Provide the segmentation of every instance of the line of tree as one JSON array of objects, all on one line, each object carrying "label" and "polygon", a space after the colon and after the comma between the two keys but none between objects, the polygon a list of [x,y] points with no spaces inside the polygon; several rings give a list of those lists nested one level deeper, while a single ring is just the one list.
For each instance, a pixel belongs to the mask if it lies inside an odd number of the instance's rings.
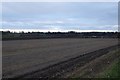
[{"label": "line of tree", "polygon": [[119,38],[119,34],[120,34],[119,32],[77,32],[73,31],[65,32],[26,32],[28,33],[23,32],[17,33],[15,32],[5,31],[0,32],[2,33],[2,40],[14,40],[29,39],[43,39],[47,38],[45,39],[50,38]]}]

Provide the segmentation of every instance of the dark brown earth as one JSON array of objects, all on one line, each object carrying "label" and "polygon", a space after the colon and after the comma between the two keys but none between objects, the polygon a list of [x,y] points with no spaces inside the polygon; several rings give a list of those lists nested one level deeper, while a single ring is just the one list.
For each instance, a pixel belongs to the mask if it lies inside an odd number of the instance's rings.
[{"label": "dark brown earth", "polygon": [[[26,73],[27,77],[29,77],[28,73],[29,74],[34,76],[32,77],[51,77],[55,76],[54,74],[52,75],[47,74],[45,75],[34,75],[31,73],[36,73],[36,71],[40,71],[40,73],[38,74],[41,74],[41,70],[45,69],[48,70],[45,68],[54,64],[58,64],[62,65],[58,62],[63,62],[72,58],[72,64],[69,64],[69,62],[65,63],[67,65],[63,65],[67,67],[62,67],[65,68],[65,69],[70,66],[73,65],[74,59],[74,57],[76,62],[77,61],[78,62],[81,58],[76,58],[76,57],[83,56],[82,59],[83,59],[85,54],[87,54],[88,60],[90,59],[94,59],[94,57],[92,58],[88,58],[91,56],[91,57],[95,55],[95,57],[97,57],[101,56],[104,52],[105,53],[107,52],[105,50],[101,50],[103,53],[101,54],[96,53],[94,51],[98,50],[112,46],[119,44],[117,39],[44,39],[40,40],[25,40],[7,41],[3,41],[3,77],[17,77],[25,75]],[[57,68],[58,69],[53,71],[56,71],[52,73],[54,73],[58,70],[61,70]],[[64,72],[64,71],[65,70],[61,71]],[[91,53],[92,51],[93,53]],[[91,54],[89,54],[90,52]],[[86,56],[85,57],[87,59]],[[77,60],[75,59],[79,59]],[[50,67],[49,69],[51,69]],[[69,69],[68,71],[70,71]],[[59,76],[58,74],[57,76]],[[92,54],[92,56],[91,55]]]},{"label": "dark brown earth", "polygon": [[119,47],[115,49],[114,47],[114,50],[111,50],[107,53],[93,60],[92,60],[88,63],[81,67],[79,67],[75,69],[71,72],[63,76],[63,77],[72,78],[109,78],[109,76],[107,77],[108,76],[105,77],[103,76],[105,71],[111,67],[114,63],[118,62],[118,61],[120,58],[120,47]]},{"label": "dark brown earth", "polygon": [[[106,67],[104,66],[108,66],[110,63],[111,62],[118,58],[116,57],[119,57],[112,52],[110,51],[115,50],[117,50],[118,47],[117,46],[113,46],[111,47],[110,47],[102,49],[92,52],[88,54],[77,56],[79,57],[72,58],[66,61],[61,62],[54,65],[48,67],[41,70],[38,70],[34,72],[18,77],[21,78],[41,78],[39,77],[44,78],[70,78],[68,77],[73,78],[71,77],[76,78],[77,78],[78,75],[82,75],[84,77],[82,78],[87,78],[91,77],[92,78],[96,77],[96,72],[97,74]],[[98,59],[104,56],[107,56],[101,59]]]}]

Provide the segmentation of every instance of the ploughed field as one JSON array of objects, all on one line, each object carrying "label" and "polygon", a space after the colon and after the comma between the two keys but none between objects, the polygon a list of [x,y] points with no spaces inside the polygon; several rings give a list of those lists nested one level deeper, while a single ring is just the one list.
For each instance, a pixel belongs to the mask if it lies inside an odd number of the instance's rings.
[{"label": "ploughed field", "polygon": [[83,54],[88,54],[91,52],[101,49],[116,45],[118,44],[118,40],[116,39],[112,39],[106,38],[108,39],[102,38],[87,38],[81,39],[83,38],[75,39],[71,38],[67,38],[65,39],[45,39],[27,40],[19,40],[7,41],[3,41],[2,44],[3,52],[2,50],[3,73],[3,77],[14,77],[18,76],[44,68],[59,62],[67,60],[71,58],[73,58]]}]

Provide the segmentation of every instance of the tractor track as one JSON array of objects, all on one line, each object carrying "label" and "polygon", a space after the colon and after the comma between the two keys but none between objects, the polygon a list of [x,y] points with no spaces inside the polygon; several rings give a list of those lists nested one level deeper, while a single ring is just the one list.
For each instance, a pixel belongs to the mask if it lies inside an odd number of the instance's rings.
[{"label": "tractor track", "polygon": [[69,59],[65,61],[60,62],[56,64],[48,66],[48,67],[42,69],[29,73],[27,73],[23,75],[16,77],[15,78],[19,80],[23,79],[24,78],[60,78],[66,74],[72,71],[77,68],[82,66],[91,61],[103,55],[108,53],[110,51],[118,48],[119,46],[120,48],[120,45],[114,45],[116,46],[112,46],[102,49],[98,50],[88,53],[81,55],[80,55],[77,57]]}]

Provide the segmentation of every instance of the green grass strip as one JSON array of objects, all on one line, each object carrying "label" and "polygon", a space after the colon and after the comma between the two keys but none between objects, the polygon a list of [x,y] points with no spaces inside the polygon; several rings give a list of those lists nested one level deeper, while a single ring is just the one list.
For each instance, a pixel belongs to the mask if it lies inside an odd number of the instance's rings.
[{"label": "green grass strip", "polygon": [[111,67],[106,70],[102,76],[104,78],[120,78],[120,61],[119,60],[115,62],[114,62]]}]

